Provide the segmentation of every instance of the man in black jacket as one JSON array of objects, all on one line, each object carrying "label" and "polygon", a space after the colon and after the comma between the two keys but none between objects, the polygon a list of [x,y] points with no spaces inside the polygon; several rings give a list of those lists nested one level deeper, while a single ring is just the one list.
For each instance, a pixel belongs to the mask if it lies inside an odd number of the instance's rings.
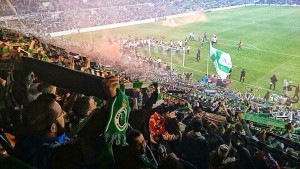
[{"label": "man in black jacket", "polygon": [[240,82],[244,82],[246,71],[245,73],[245,69],[242,69],[240,76]]},{"label": "man in black jacket", "polygon": [[188,132],[184,138],[183,141],[183,154],[187,161],[191,162],[193,164],[199,169],[206,169],[207,167],[207,161],[209,153],[209,149],[208,144],[204,137],[202,136],[200,132],[202,128],[201,120],[196,120],[192,122],[192,131]]},{"label": "man in black jacket", "polygon": [[122,169],[126,168],[131,169],[140,169],[145,168],[156,169],[158,165],[152,153],[148,147],[146,142],[142,134],[142,133],[137,130],[132,130],[128,132],[127,136],[127,140],[128,146],[122,147],[115,147],[115,151],[118,152],[115,156],[116,164],[116,169]]},{"label": "man in black jacket", "polygon": [[269,89],[271,89],[273,85],[273,91],[274,89],[275,91],[276,83],[278,81],[275,75],[273,75],[270,79],[270,85]]}]

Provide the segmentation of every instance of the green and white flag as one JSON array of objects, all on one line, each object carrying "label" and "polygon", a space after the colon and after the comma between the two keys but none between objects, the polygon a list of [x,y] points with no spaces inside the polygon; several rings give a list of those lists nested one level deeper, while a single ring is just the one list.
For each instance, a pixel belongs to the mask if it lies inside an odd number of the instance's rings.
[{"label": "green and white flag", "polygon": [[120,84],[120,88],[123,92],[124,89],[128,89],[141,88],[146,88],[150,86],[153,82],[134,82],[132,83],[122,83]]},{"label": "green and white flag", "polygon": [[210,44],[210,57],[212,60],[218,75],[221,79],[226,79],[226,78],[229,74],[230,69],[232,68],[232,64],[230,55],[229,54],[215,48]]},{"label": "green and white flag", "polygon": [[158,85],[157,90],[157,99],[156,103],[153,104],[152,108],[155,108],[162,104],[164,102],[161,96],[160,88]]}]

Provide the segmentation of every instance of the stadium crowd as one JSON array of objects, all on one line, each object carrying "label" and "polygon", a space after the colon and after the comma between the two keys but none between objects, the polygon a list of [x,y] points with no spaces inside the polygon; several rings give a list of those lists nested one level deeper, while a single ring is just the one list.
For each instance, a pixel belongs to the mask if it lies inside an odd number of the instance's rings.
[{"label": "stadium crowd", "polygon": [[258,0],[260,1],[256,1],[255,4],[261,4],[276,5],[299,5],[300,3],[300,1],[298,0],[274,0],[276,1],[272,0]]},{"label": "stadium crowd", "polygon": [[[290,101],[283,97],[274,102],[274,96],[270,103],[270,95],[263,99],[255,97],[253,89],[245,93],[226,88],[227,83],[219,79],[214,75],[204,75],[200,81],[191,80],[192,73],[179,74],[159,58],[154,58],[138,50],[158,50],[168,53],[185,51],[186,41],[194,40],[194,34],[184,41],[153,37],[141,38],[136,36],[117,39],[108,39],[96,50],[93,44],[86,42],[75,44],[68,40],[47,39],[44,35],[51,32],[161,17],[186,12],[243,4],[245,1],[230,0],[226,1],[170,0],[157,1],[151,0],[134,1],[76,0],[70,1],[9,0],[11,1],[0,1],[0,16],[8,16],[5,21],[0,21],[1,25],[12,27],[19,32],[1,28],[0,36],[0,168],[109,168],[132,169],[136,168],[187,169],[247,168],[251,169],[280,168],[300,168],[300,138],[299,127],[300,111],[292,108]],[[257,121],[262,114],[270,120],[276,121],[272,126]],[[284,128],[277,126],[278,116],[284,117]],[[258,3],[270,3],[283,4],[283,1],[259,1]],[[298,0],[289,2],[293,4],[300,4]],[[249,115],[254,115],[255,119],[248,119]],[[24,35],[23,31],[33,33]]]},{"label": "stadium crowd", "polygon": [[152,0],[136,1],[86,1],[82,0],[70,1],[72,0],[64,1],[42,1],[36,0],[28,2],[26,1],[16,0],[18,1],[11,1],[11,6],[5,1],[1,1],[1,8],[0,15],[10,19],[0,22],[0,25],[9,27],[15,29],[42,35],[53,32],[69,30],[75,30],[83,28],[126,22],[142,20],[154,18],[158,18],[162,19],[166,16],[194,11],[199,12],[208,9],[224,7],[243,4],[244,2],[240,0],[220,1],[221,0],[209,1],[198,1],[192,0],[186,1],[176,0],[156,1]]},{"label": "stadium crowd", "polygon": [[169,66],[156,59],[144,56],[135,49],[139,46],[153,46],[157,45],[164,50],[170,43],[163,39],[149,38],[140,41],[138,37],[130,37],[122,39],[108,40],[107,44],[119,49],[116,53],[111,52],[109,57],[97,52],[87,43],[83,43],[78,46],[71,46],[70,50],[65,48],[65,42],[51,41],[25,35],[8,30],[3,30],[0,37],[1,59],[2,63],[1,68],[1,103],[2,107],[0,115],[1,132],[0,143],[2,148],[0,168],[14,165],[18,168],[101,168],[156,168],[160,169],[175,168],[181,169],[206,168],[212,169],[223,168],[247,168],[251,169],[276,168],[299,168],[299,154],[300,146],[299,133],[295,128],[299,127],[296,120],[299,116],[299,111],[288,108],[293,118],[287,120],[284,129],[246,120],[245,116],[250,113],[254,114],[274,107],[274,103],[266,102],[254,97],[250,93],[244,93],[220,87],[214,81],[207,84],[208,80],[203,83],[193,81],[189,78],[176,76]]}]

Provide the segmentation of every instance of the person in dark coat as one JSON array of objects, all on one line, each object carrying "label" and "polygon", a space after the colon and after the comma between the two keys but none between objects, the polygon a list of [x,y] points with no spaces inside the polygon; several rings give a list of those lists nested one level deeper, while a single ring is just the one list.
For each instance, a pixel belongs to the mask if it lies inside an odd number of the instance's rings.
[{"label": "person in dark coat", "polygon": [[199,61],[201,56],[200,49],[199,48],[196,55],[196,59],[198,63]]},{"label": "person in dark coat", "polygon": [[122,169],[126,168],[131,169],[140,169],[145,168],[156,169],[158,165],[153,155],[147,145],[142,133],[137,130],[132,130],[127,134],[127,138],[128,146],[123,147],[119,146],[114,147],[114,151],[119,153],[114,154],[116,163],[115,169]]},{"label": "person in dark coat", "polygon": [[275,75],[273,75],[270,80],[270,85],[269,89],[271,89],[273,85],[273,91],[274,89],[275,91],[276,83],[278,81]]},{"label": "person in dark coat", "polygon": [[240,76],[240,82],[244,82],[245,76],[246,74],[245,69],[242,69]]},{"label": "person in dark coat", "polygon": [[206,141],[208,142],[209,146],[209,151],[211,151],[215,149],[222,144],[224,144],[224,142],[222,138],[218,135],[216,134],[217,130],[217,126],[213,123],[209,124],[207,129],[208,135],[206,137]]},{"label": "person in dark coat", "polygon": [[186,135],[183,140],[183,155],[186,159],[188,161],[195,165],[198,169],[203,169],[207,168],[207,162],[209,151],[208,143],[207,142],[200,132],[202,127],[201,120],[194,120],[192,124],[192,131],[189,131]]}]

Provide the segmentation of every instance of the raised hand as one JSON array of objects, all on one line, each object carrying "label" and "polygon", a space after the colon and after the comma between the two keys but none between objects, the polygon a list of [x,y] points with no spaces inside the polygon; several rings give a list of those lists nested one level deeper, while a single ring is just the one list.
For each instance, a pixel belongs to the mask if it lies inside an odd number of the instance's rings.
[{"label": "raised hand", "polygon": [[114,97],[115,97],[117,93],[117,89],[119,86],[119,78],[116,76],[112,76],[104,78],[103,82],[105,87],[105,91],[107,96],[108,101],[109,100]]}]

